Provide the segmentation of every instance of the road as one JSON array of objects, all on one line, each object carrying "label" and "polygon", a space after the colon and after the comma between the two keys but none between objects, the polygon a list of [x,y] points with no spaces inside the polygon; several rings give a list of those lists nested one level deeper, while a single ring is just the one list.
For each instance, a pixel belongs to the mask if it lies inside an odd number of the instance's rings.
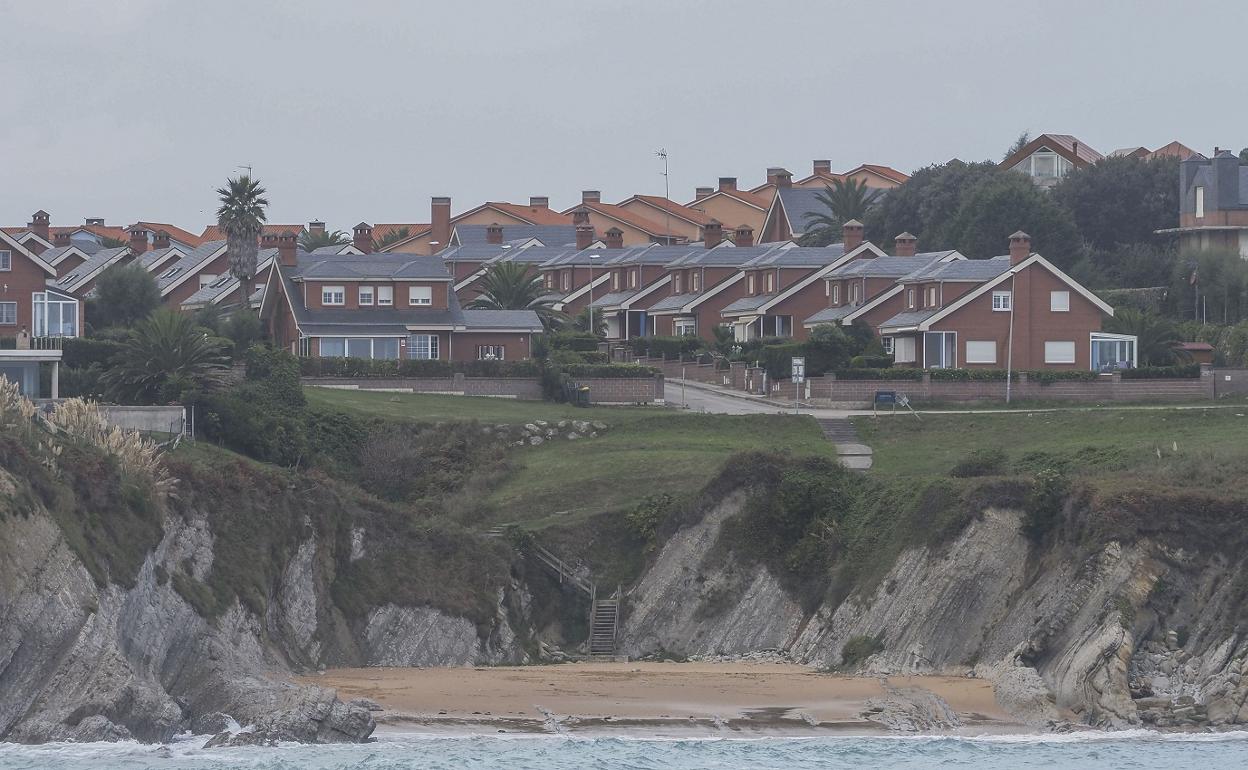
[{"label": "road", "polygon": [[[667,404],[678,408],[685,407],[688,411],[723,414],[762,414],[793,413],[792,407],[782,408],[773,403],[768,403],[745,396],[726,395],[708,388],[692,384],[684,386],[678,381],[669,380],[665,381],[665,399]],[[866,414],[871,414],[869,410],[846,410],[801,408],[800,413],[817,417],[832,418]]]}]

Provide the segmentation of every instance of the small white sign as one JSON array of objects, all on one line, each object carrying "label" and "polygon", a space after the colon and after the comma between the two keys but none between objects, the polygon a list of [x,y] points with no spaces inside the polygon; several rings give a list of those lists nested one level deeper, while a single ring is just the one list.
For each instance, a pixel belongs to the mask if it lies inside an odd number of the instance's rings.
[{"label": "small white sign", "polygon": [[804,373],[805,371],[805,361],[804,357],[792,357],[792,363],[791,378],[794,383],[801,383],[805,381]]}]

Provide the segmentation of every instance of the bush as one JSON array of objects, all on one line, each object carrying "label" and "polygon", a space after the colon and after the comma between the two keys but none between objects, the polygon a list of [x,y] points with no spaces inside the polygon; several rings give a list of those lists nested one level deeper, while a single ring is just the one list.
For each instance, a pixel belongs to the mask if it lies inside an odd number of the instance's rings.
[{"label": "bush", "polygon": [[1032,489],[1027,499],[1027,509],[1022,529],[1025,535],[1035,542],[1041,541],[1057,524],[1070,489],[1069,481],[1061,471],[1055,468],[1042,468],[1034,474]]},{"label": "bush", "polygon": [[915,368],[898,367],[877,369],[867,368],[838,370],[833,373],[837,380],[903,380],[918,381],[922,379],[923,370]]},{"label": "bush", "polygon": [[[490,361],[482,360],[460,361],[401,359],[319,358],[298,358],[301,377],[394,378],[409,377],[448,378],[459,372],[469,377],[533,378],[539,376],[539,364],[533,360],[511,361]],[[562,349],[559,354],[572,356],[573,360],[580,361],[582,354]]]},{"label": "bush", "polygon": [[597,351],[600,340],[597,336],[586,332],[564,331],[545,335],[545,343],[553,350],[563,349],[577,351]]},{"label": "bush", "polygon": [[877,636],[869,636],[861,635],[849,638],[843,646],[841,656],[841,667],[848,669],[856,668],[863,663],[871,656],[883,650],[884,646],[882,640]]},{"label": "bush", "polygon": [[628,344],[635,355],[669,359],[683,359],[705,348],[705,344],[699,337],[691,335],[639,337],[629,340]]},{"label": "bush", "polygon": [[[965,369],[948,368],[930,370],[931,381],[1005,381],[1008,373],[1004,370],[994,369]],[[1009,377],[1014,380],[1018,380],[1018,373],[1014,371]]]},{"label": "bush", "polygon": [[860,355],[850,358],[850,368],[871,368],[876,369],[887,368],[891,368],[894,363],[893,357],[888,355]]},{"label": "bush", "polygon": [[573,379],[604,378],[651,378],[657,374],[657,370],[647,366],[628,364],[605,364],[601,365],[589,364],[577,364],[563,367],[564,374]]},{"label": "bush", "polygon": [[1173,366],[1147,366],[1121,370],[1120,372],[1122,379],[1194,379],[1200,377],[1201,368],[1199,364],[1188,364]]},{"label": "bush", "polygon": [[1099,372],[1087,370],[1035,370],[1027,372],[1029,381],[1036,382],[1042,385],[1046,385],[1061,381],[1079,381],[1086,382],[1099,380]]},{"label": "bush", "polygon": [[62,342],[62,366],[72,368],[84,368],[94,364],[105,366],[109,365],[114,357],[125,348],[123,344],[117,341],[93,338],[79,337],[75,338],[65,338]]},{"label": "bush", "polygon": [[971,452],[967,455],[952,468],[950,475],[959,478],[968,478],[1003,474],[1005,467],[1005,456],[997,450],[979,449]]}]

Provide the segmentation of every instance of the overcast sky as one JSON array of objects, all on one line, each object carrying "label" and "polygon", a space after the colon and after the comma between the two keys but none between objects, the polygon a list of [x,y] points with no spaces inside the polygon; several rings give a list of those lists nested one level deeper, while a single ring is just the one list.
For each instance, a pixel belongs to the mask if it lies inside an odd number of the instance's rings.
[{"label": "overcast sky", "polygon": [[1104,153],[1121,146],[1157,146],[1176,139],[1202,151],[1248,144],[1248,103],[1240,45],[1248,13],[1244,0],[1167,2],[781,2],[777,0],[502,2],[225,2],[0,0],[0,74],[6,110],[0,124],[0,224],[24,224],[39,207],[51,211],[53,224],[75,224],[92,215],[123,226],[137,220],[170,222],[197,232],[214,217],[215,187],[248,163],[269,190],[271,222],[296,223],[319,217],[344,230],[357,222],[428,222],[430,195],[451,195],[456,213],[485,200],[526,201],[529,195],[548,195],[559,209],[577,203],[581,189],[601,189],[605,200],[664,190],[656,148],[670,153],[672,197],[683,202],[721,176],[738,176],[743,187],[760,184],[768,166],[781,165],[804,177],[813,158],[830,158],[835,171],[871,161],[909,171],[953,158],[998,160],[1020,131],[1070,133]]}]

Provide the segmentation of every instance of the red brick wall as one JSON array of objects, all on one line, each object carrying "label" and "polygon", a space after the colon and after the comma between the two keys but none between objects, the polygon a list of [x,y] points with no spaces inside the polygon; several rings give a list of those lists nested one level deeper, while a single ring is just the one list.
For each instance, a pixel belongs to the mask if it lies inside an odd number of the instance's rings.
[{"label": "red brick wall", "polygon": [[180,310],[182,302],[186,300],[200,289],[198,276],[204,274],[219,276],[228,272],[229,264],[227,255],[223,253],[222,255],[201,266],[174,289],[164,296],[162,300],[165,306],[175,310]]},{"label": "red brick wall", "polygon": [[478,359],[478,345],[501,345],[505,348],[503,360],[512,361],[524,360],[530,358],[530,333],[495,333],[455,332],[452,336],[451,360],[465,361]]},{"label": "red brick wall", "polygon": [[[306,307],[310,309],[352,310],[359,309],[358,294],[360,286],[380,287],[388,285],[393,287],[393,307],[399,309],[424,309],[443,310],[448,307],[448,298],[451,287],[450,282],[412,281],[308,281],[295,286],[305,293]],[[409,290],[413,286],[426,286],[432,288],[432,305],[410,305]],[[325,286],[342,286],[344,290],[344,305],[322,305],[322,293]],[[376,293],[374,290],[374,305],[365,307],[376,307]]]},{"label": "red brick wall", "polygon": [[[32,260],[5,242],[0,242],[0,250],[11,250],[11,271],[0,272],[0,301],[16,303],[16,324],[0,326],[0,336],[11,337],[15,336],[24,329],[29,333],[34,334],[33,294],[46,291],[46,281],[54,276],[40,267]],[[83,321],[83,303],[79,300],[78,305],[80,335]]]}]

